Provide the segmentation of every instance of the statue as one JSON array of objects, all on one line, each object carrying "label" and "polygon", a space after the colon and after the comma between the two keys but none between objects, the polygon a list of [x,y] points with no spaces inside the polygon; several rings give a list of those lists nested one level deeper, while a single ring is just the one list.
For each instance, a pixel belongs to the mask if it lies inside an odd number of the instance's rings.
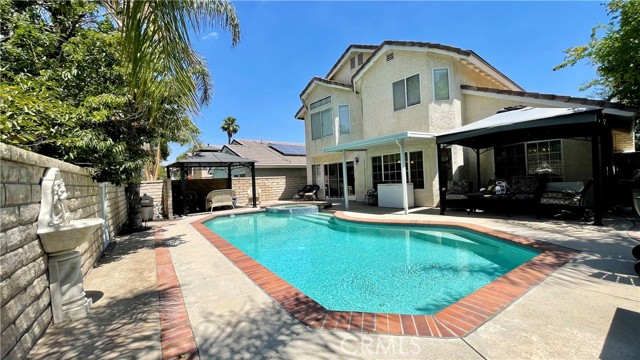
[{"label": "statue", "polygon": [[54,181],[52,188],[52,202],[50,219],[50,226],[65,226],[69,225],[70,221],[70,213],[67,208],[65,202],[68,196],[64,182],[59,178]]}]

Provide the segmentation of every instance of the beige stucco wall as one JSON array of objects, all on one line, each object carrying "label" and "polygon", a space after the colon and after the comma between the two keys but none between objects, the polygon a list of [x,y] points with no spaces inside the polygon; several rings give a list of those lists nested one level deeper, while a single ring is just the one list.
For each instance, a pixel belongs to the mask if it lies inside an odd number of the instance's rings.
[{"label": "beige stucco wall", "polygon": [[[332,80],[348,84],[352,83],[351,82],[351,78],[355,73],[362,65],[358,65],[356,51],[351,56],[347,57],[345,63],[337,71],[332,77],[331,80]],[[350,62],[350,58],[356,55],[356,65],[354,69],[351,69]],[[372,53],[363,53],[363,64],[365,63]]]}]

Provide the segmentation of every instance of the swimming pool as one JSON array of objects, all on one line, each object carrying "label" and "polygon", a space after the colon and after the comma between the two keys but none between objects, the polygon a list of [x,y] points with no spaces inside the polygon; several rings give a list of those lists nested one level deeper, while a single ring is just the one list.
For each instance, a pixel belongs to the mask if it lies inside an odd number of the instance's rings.
[{"label": "swimming pool", "polygon": [[337,311],[348,311],[411,314],[434,314],[536,256],[540,252],[468,230],[445,227],[407,227],[358,224],[337,220],[330,215],[321,213],[295,216],[287,216],[260,213],[228,217],[219,217],[205,223],[207,227],[326,308]]}]

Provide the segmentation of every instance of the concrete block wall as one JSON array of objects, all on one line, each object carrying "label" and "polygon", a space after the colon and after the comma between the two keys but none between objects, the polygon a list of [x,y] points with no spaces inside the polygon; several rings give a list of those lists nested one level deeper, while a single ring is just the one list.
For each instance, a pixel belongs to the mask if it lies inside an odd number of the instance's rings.
[{"label": "concrete block wall", "polygon": [[[261,201],[288,200],[293,200],[293,196],[306,185],[307,181],[306,176],[270,176],[266,177],[256,177],[256,187],[261,189]],[[238,199],[238,204],[243,205],[248,204],[248,197],[247,192],[251,187],[251,177],[244,178],[233,178],[233,188],[236,192]]]},{"label": "concrete block wall", "polygon": [[[51,322],[52,316],[50,304],[49,283],[47,273],[47,257],[38,238],[36,222],[40,211],[41,190],[40,181],[49,167],[58,167],[61,171],[61,176],[65,183],[69,198],[67,205],[72,214],[72,219],[103,217],[100,195],[100,185],[92,181],[90,170],[0,143],[0,322],[1,334],[0,355],[2,359],[24,359]],[[106,215],[110,237],[114,236],[128,218],[124,188],[105,184],[106,202]],[[86,275],[103,251],[103,228],[99,228],[78,250],[82,253],[82,271]]]}]

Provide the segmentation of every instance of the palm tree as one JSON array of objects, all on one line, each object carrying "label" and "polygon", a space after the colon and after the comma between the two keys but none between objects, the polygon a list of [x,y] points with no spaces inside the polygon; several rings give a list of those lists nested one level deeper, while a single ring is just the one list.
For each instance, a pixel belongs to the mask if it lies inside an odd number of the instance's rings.
[{"label": "palm tree", "polygon": [[233,116],[228,116],[228,117],[224,119],[221,129],[222,131],[227,133],[228,139],[228,144],[231,144],[231,139],[233,135],[237,133],[239,129],[239,125],[237,124],[236,123],[236,118],[232,117]]},{"label": "palm tree", "polygon": [[144,113],[151,114],[151,119],[156,118],[154,114],[163,112],[166,100],[164,82],[158,80],[171,78],[175,93],[181,95],[174,101],[186,111],[197,114],[200,106],[209,103],[212,93],[212,84],[206,63],[192,48],[189,33],[190,29],[197,36],[211,26],[217,26],[229,31],[232,37],[232,46],[236,46],[240,39],[239,21],[232,4],[226,0],[160,0],[148,1],[126,0],[102,0],[102,4],[116,24],[122,31],[121,49],[127,69],[127,78],[132,97],[139,108],[145,107]]}]

